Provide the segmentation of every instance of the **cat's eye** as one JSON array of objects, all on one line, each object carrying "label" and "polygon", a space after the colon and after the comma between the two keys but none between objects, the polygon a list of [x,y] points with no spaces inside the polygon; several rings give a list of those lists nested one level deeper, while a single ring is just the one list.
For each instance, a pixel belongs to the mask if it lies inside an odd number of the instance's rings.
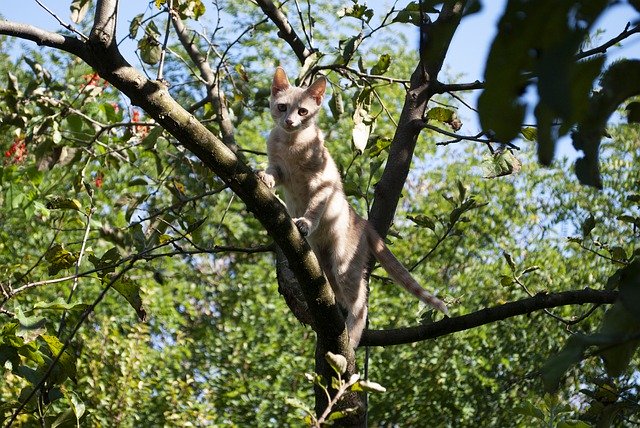
[{"label": "cat's eye", "polygon": [[277,107],[278,111],[285,112],[287,109],[287,105],[285,104],[278,104]]},{"label": "cat's eye", "polygon": [[308,114],[308,110],[304,108],[300,108],[298,111],[298,113],[300,116],[304,116]]}]

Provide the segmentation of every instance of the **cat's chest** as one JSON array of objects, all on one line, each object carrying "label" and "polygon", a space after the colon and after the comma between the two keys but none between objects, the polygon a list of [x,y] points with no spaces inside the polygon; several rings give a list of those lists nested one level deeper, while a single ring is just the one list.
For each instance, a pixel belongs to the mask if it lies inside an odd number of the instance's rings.
[{"label": "cat's chest", "polygon": [[276,163],[281,171],[283,184],[288,187],[296,187],[302,190],[308,190],[314,188],[316,182],[322,180],[328,173],[325,153],[311,149],[303,151],[284,150],[275,154],[274,159]]}]

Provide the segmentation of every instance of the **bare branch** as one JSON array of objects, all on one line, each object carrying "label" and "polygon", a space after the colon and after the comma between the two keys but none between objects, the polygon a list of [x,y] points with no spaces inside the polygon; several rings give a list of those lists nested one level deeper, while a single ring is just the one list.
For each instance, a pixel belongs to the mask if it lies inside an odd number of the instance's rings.
[{"label": "bare branch", "polygon": [[473,90],[484,89],[485,83],[478,80],[470,83],[453,83],[449,84],[439,83],[434,91],[439,94],[450,92],[462,91]]},{"label": "bare branch", "polygon": [[98,0],[95,9],[94,23],[90,35],[90,40],[95,43],[101,46],[106,50],[112,51],[117,50],[115,35],[117,19],[117,0]]},{"label": "bare branch", "polygon": [[589,50],[580,52],[576,56],[577,60],[583,59],[587,57],[599,54],[603,54],[611,47],[615,45],[626,38],[632,35],[640,32],[640,25],[637,25],[631,28],[630,27],[630,23],[627,23],[624,30],[617,36],[613,38],[599,46]]},{"label": "bare branch", "polygon": [[88,53],[87,48],[84,42],[74,37],[62,35],[57,33],[44,30],[31,25],[4,20],[0,20],[0,34],[19,38],[32,41],[41,46],[45,46],[62,50],[77,56],[87,61],[88,57]]},{"label": "bare branch", "polygon": [[81,37],[81,39],[85,40],[89,39],[86,36],[77,30],[71,25],[65,22],[56,14],[39,0],[36,0],[36,3],[48,13],[55,19],[57,20],[59,24],[68,30],[76,34]]},{"label": "bare branch", "polygon": [[382,176],[375,189],[375,198],[370,212],[369,219],[374,227],[381,235],[385,236],[394,218],[396,207],[407,177],[418,136],[423,127],[423,116],[429,101],[439,85],[435,84],[453,35],[459,24],[464,6],[466,2],[449,0],[445,2],[438,18],[435,22],[423,22],[420,28],[426,42],[421,48],[421,59],[411,77],[409,88],[394,137],[390,147],[389,156]]},{"label": "bare branch", "polygon": [[286,16],[282,13],[280,9],[276,7],[272,1],[268,0],[256,0],[256,2],[263,11],[269,18],[279,29],[278,35],[290,45],[301,64],[303,64],[306,58],[311,55],[312,51],[306,47],[303,41],[296,33],[289,22]]},{"label": "bare branch", "polygon": [[587,289],[548,294],[540,293],[533,297],[485,309],[465,315],[452,318],[446,318],[435,323],[406,328],[385,330],[373,330],[365,331],[359,346],[386,346],[418,342],[470,329],[520,315],[528,314],[539,310],[561,306],[590,303],[599,304],[609,304],[614,302],[618,295],[618,291],[605,291],[586,288]]}]

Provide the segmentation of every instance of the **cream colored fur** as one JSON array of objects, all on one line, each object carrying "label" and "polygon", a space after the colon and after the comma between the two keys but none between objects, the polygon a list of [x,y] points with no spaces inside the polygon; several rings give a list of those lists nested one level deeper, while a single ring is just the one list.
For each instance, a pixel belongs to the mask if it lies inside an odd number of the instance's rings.
[{"label": "cream colored fur", "polygon": [[338,302],[346,312],[346,321],[352,347],[357,347],[366,323],[367,311],[367,287],[365,275],[369,258],[372,253],[394,280],[425,302],[446,313],[446,307],[444,303],[422,288],[388,249],[381,238],[366,220],[357,215],[346,200],[340,175],[335,163],[324,145],[323,135],[314,121],[320,110],[327,82],[322,76],[305,89],[291,86],[283,69],[278,66],[273,79],[270,104],[271,113],[276,125],[271,132],[267,144],[269,164],[266,170],[258,174],[267,186],[281,185],[288,211],[302,234],[306,236],[330,284]]}]

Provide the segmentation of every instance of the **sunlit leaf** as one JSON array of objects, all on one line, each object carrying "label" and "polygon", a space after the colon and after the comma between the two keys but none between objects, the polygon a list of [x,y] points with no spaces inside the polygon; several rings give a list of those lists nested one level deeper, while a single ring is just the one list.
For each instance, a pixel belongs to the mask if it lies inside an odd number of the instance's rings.
[{"label": "sunlit leaf", "polygon": [[48,271],[49,275],[56,275],[60,270],[69,268],[73,266],[77,260],[77,256],[72,253],[64,248],[64,245],[60,244],[56,244],[51,247],[45,254],[45,260],[49,262],[49,266]]},{"label": "sunlit leaf", "polygon": [[335,371],[337,374],[341,375],[346,372],[347,366],[347,361],[345,357],[339,354],[334,354],[328,351],[325,356],[326,360]]},{"label": "sunlit leaf", "polygon": [[76,375],[76,365],[75,358],[68,348],[63,351],[64,344],[56,336],[50,335],[42,335],[40,336],[47,345],[49,349],[54,357],[59,357],[56,366],[60,370],[54,370],[56,376],[52,376],[56,383],[60,383],[67,378],[75,379]]},{"label": "sunlit leaf", "polygon": [[513,152],[509,149],[501,150],[489,155],[485,156],[482,163],[483,170],[485,178],[495,178],[518,173],[521,169],[522,165],[520,160],[514,156]]},{"label": "sunlit leaf", "polygon": [[388,54],[384,54],[379,57],[379,58],[378,62],[372,67],[371,72],[372,75],[381,75],[385,73],[388,69],[391,63],[391,56]]},{"label": "sunlit leaf", "polygon": [[71,18],[74,23],[79,23],[83,20],[91,5],[91,0],[73,0],[70,6],[71,14]]},{"label": "sunlit leaf", "polygon": [[140,285],[136,282],[125,276],[121,276],[121,277],[113,281],[111,286],[126,299],[136,312],[140,320],[143,321],[146,319],[146,311],[143,306],[143,302],[140,293]]}]

